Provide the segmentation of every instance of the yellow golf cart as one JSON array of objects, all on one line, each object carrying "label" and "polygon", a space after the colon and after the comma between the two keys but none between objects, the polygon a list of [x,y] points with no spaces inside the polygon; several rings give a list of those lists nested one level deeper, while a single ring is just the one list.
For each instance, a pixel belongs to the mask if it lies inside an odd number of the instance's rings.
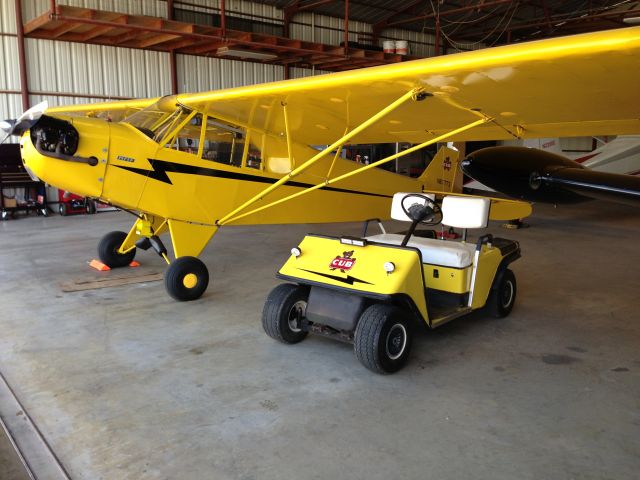
[{"label": "yellow golf cart", "polygon": [[[501,317],[508,315],[513,307],[516,295],[516,279],[508,265],[520,257],[519,242],[486,235],[480,236],[475,244],[466,241],[468,228],[482,228],[487,227],[491,200],[486,198],[450,195],[443,198],[441,205],[434,200],[434,196],[420,193],[399,193],[394,196],[391,214],[393,219],[413,222],[405,234],[387,234],[379,221],[382,234],[366,236],[366,223],[363,236],[338,238],[309,234],[291,251],[291,255],[276,276],[290,282],[278,286],[270,292],[263,309],[262,322],[265,332],[271,337],[284,343],[297,343],[304,339],[309,332],[353,343],[356,356],[369,369],[378,373],[393,373],[407,362],[414,330],[421,324],[433,328],[483,307],[494,316]],[[440,223],[449,227],[463,229],[462,241],[434,239],[416,235],[418,225],[434,226]]]}]

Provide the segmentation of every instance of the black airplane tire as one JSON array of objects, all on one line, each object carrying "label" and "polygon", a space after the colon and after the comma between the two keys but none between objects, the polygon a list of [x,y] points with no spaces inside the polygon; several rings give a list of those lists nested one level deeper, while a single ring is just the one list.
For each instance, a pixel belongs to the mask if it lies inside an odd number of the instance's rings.
[{"label": "black airplane tire", "polygon": [[306,310],[309,293],[309,289],[298,285],[285,283],[277,286],[270,292],[264,305],[262,315],[262,325],[266,334],[272,338],[286,344],[294,344],[304,340],[308,333],[302,329],[300,323],[305,314]]},{"label": "black airplane tire", "polygon": [[354,338],[354,351],[357,358],[367,369],[380,374],[388,374],[396,372],[405,365],[410,353],[413,335],[411,324],[408,320],[406,312],[395,306],[383,304],[373,304],[363,312],[356,327]]},{"label": "black airplane tire", "polygon": [[200,298],[207,288],[209,281],[209,273],[205,264],[196,257],[186,256],[177,259],[170,264],[165,273],[165,287],[170,296],[174,299],[180,301],[191,301]]},{"label": "black airplane tire", "polygon": [[59,204],[59,208],[58,206],[59,214],[62,216],[67,216],[67,207],[66,203],[62,202],[60,203]]},{"label": "black airplane tire", "polygon": [[505,269],[496,277],[487,302],[487,306],[491,315],[497,318],[503,318],[510,314],[515,302],[517,290],[516,278],[513,272],[509,269]]},{"label": "black airplane tire", "polygon": [[103,236],[98,245],[98,255],[101,262],[111,268],[117,268],[129,265],[133,260],[136,254],[136,250],[135,248],[125,254],[118,253],[118,250],[128,235],[121,231],[112,231]]}]

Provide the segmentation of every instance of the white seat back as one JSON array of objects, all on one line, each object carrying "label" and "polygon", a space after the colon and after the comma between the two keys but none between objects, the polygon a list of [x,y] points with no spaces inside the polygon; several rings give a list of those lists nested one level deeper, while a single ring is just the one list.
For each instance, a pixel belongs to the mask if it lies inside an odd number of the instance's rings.
[{"label": "white seat back", "polygon": [[[402,201],[405,196],[414,193],[418,194],[423,195],[433,200],[435,199],[435,195],[431,194],[424,194],[420,192],[402,192],[394,194],[391,210],[391,218],[395,220],[413,222],[404,212],[402,206]],[[426,203],[424,200],[418,197],[413,197],[405,202],[405,206],[407,209],[412,205],[416,203],[423,205]]]},{"label": "white seat back", "polygon": [[442,207],[443,217],[442,224],[447,226],[466,229],[471,228],[485,228],[488,224],[490,205],[491,201],[487,198],[452,196],[445,196],[442,202]]}]

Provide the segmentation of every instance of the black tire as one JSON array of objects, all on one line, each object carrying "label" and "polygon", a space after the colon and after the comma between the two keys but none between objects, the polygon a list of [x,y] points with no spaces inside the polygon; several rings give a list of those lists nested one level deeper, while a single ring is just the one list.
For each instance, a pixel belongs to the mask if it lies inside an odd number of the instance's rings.
[{"label": "black tire", "polygon": [[87,214],[95,214],[96,212],[96,203],[92,200],[87,200],[86,202],[85,209]]},{"label": "black tire", "polygon": [[186,256],[177,259],[170,264],[165,273],[165,287],[170,296],[176,300],[181,301],[191,301],[200,298],[207,288],[209,281],[209,273],[205,264],[196,257]]},{"label": "black tire", "polygon": [[100,261],[111,268],[117,268],[129,265],[133,260],[136,254],[136,250],[135,248],[125,254],[121,254],[117,251],[127,237],[127,233],[120,231],[112,231],[104,236],[100,241],[98,245],[98,254]]},{"label": "black tire", "polygon": [[513,272],[509,269],[505,269],[497,275],[489,295],[487,303],[487,308],[493,317],[500,318],[506,317],[512,310],[516,299],[517,287],[515,276]]},{"label": "black tire", "polygon": [[58,206],[59,214],[62,216],[67,216],[68,212],[66,203],[62,202],[60,203],[59,204],[59,208]]},{"label": "black tire", "polygon": [[373,372],[383,374],[394,373],[404,366],[408,358],[411,347],[413,334],[410,321],[408,319],[408,314],[398,307],[382,304],[374,304],[367,308],[362,314],[356,327],[354,338],[354,350],[357,357],[364,366]]},{"label": "black tire", "polygon": [[309,293],[308,288],[292,284],[281,284],[274,288],[269,294],[263,308],[262,317],[262,325],[265,332],[272,338],[287,344],[292,344],[300,342],[307,336],[307,332],[301,329],[300,322],[304,316],[306,310]]}]

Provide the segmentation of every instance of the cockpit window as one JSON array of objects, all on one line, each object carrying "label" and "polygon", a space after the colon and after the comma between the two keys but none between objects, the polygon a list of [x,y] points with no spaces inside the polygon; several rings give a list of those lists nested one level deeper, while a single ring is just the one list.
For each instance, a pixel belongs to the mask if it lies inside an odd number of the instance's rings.
[{"label": "cockpit window", "polygon": [[123,123],[127,123],[135,127],[156,142],[160,142],[180,124],[192,112],[188,109],[181,106],[175,107],[175,103],[171,108],[165,108],[167,102],[162,100],[157,103],[140,111],[136,112],[122,120]]},{"label": "cockpit window", "polygon": [[244,129],[223,123],[215,118],[208,117],[204,139],[202,158],[206,160],[210,160],[221,163],[238,167],[241,166],[244,153],[245,137],[245,133]]}]

